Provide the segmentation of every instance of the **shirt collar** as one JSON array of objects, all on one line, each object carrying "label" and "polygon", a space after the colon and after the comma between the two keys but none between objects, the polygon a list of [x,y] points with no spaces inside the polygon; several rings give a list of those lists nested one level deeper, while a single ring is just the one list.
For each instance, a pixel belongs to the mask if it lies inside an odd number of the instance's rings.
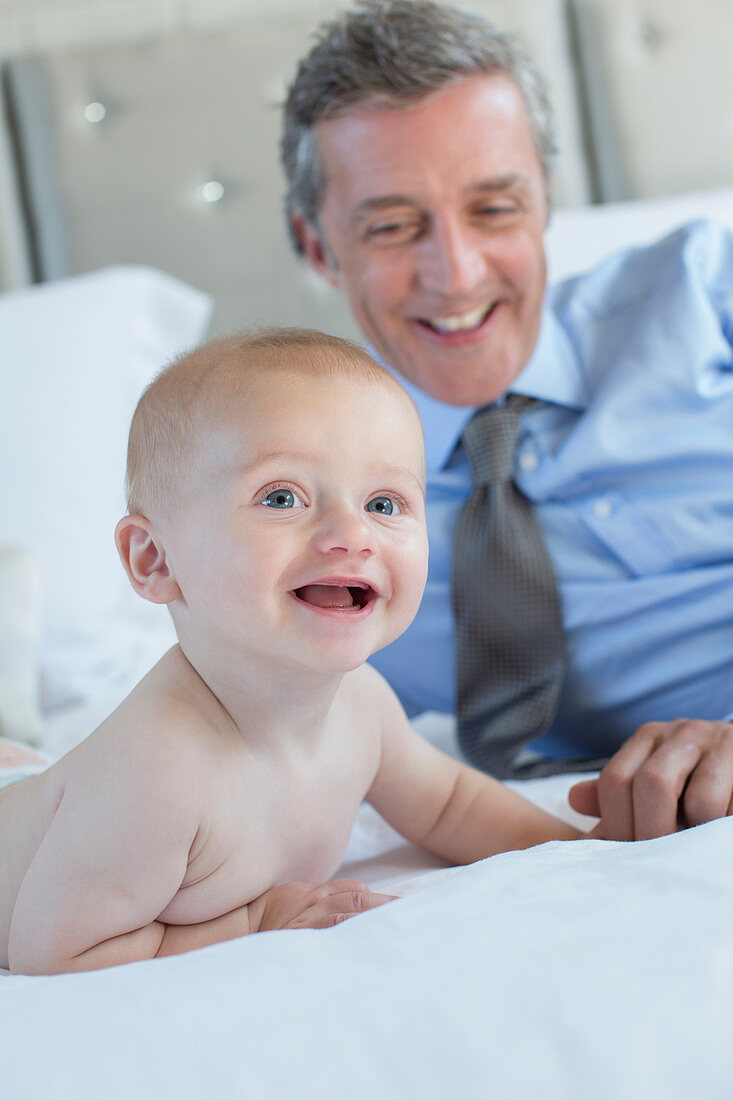
[{"label": "shirt collar", "polygon": [[[580,362],[567,333],[551,310],[546,305],[543,312],[538,341],[530,360],[517,377],[510,391],[551,403],[579,409],[585,408],[588,400],[587,380],[582,371]],[[424,430],[428,471],[433,472],[444,468],[468,421],[476,411],[476,407],[456,406],[444,403],[424,392],[390,366],[382,361],[372,348],[369,352],[387,367],[407,391],[417,407]]]}]

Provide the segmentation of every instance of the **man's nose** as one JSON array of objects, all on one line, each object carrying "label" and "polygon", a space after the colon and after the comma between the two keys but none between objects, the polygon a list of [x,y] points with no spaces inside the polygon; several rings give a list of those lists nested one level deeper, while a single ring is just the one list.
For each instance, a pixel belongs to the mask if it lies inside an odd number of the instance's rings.
[{"label": "man's nose", "polygon": [[346,504],[338,504],[330,508],[322,517],[317,526],[313,541],[315,547],[320,553],[329,554],[370,555],[375,549],[374,530],[363,510],[358,510]]},{"label": "man's nose", "polygon": [[475,230],[456,221],[446,219],[441,221],[436,221],[431,230],[418,245],[417,252],[418,274],[421,288],[427,291],[456,298],[471,294],[485,277],[487,268],[486,260]]}]

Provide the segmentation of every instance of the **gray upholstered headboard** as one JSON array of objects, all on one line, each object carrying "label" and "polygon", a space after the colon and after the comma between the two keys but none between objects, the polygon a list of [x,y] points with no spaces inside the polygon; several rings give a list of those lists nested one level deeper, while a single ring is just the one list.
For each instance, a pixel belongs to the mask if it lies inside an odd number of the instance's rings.
[{"label": "gray upholstered headboard", "polygon": [[[217,331],[256,321],[303,323],[354,336],[345,306],[293,261],[282,224],[277,144],[283,89],[318,20],[344,5],[333,0],[208,0],[209,26],[193,18],[196,0],[164,0],[180,16],[172,25],[111,41],[100,23],[98,36],[62,49],[22,48],[6,51],[3,83],[8,131],[6,172],[0,160],[0,230],[13,219],[16,247],[7,251],[0,285],[16,285],[28,278],[46,279],[118,262],[141,262],[160,267],[215,294]],[[557,111],[562,154],[556,188],[557,205],[649,196],[733,182],[733,97],[728,91],[729,43],[733,42],[733,1],[718,0],[473,0],[471,5],[519,36],[548,76]]]}]

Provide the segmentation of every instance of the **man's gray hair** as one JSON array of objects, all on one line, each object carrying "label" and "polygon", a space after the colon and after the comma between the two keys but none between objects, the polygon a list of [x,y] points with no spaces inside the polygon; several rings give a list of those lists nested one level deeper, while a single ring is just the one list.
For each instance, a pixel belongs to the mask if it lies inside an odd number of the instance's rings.
[{"label": "man's gray hair", "polygon": [[316,124],[323,119],[345,114],[360,104],[399,108],[473,75],[502,73],[512,80],[526,103],[533,141],[540,161],[548,198],[556,147],[552,109],[543,77],[528,56],[513,39],[479,15],[425,0],[363,0],[353,9],[320,26],[312,50],[301,60],[285,101],[281,156],[287,183],[285,204],[288,226],[297,252],[303,248],[291,226],[291,214],[298,214],[317,229],[325,181],[315,139]]}]

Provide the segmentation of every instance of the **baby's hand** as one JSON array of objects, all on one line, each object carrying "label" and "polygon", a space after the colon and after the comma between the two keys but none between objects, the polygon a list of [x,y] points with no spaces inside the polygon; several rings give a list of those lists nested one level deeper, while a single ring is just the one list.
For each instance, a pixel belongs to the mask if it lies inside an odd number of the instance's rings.
[{"label": "baby's hand", "polygon": [[249,904],[250,926],[251,932],[271,930],[305,928],[322,928],[334,926],[357,914],[394,900],[394,896],[374,893],[359,879],[342,879],[320,884],[293,882],[274,887]]}]

